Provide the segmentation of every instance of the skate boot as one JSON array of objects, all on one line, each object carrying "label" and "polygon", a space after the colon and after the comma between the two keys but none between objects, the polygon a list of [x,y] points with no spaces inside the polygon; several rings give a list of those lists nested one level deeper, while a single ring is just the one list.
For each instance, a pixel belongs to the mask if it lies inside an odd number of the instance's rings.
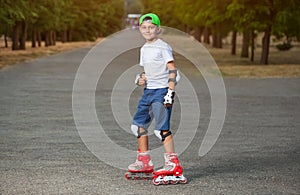
[{"label": "skate boot", "polygon": [[179,162],[177,154],[173,153],[166,153],[164,154],[165,162],[165,166],[161,169],[153,172],[154,176],[153,177],[153,183],[154,185],[158,185],[162,184],[166,185],[172,183],[170,184],[174,184],[183,183],[181,184],[187,183],[187,179],[182,175],[182,168]]},{"label": "skate boot", "polygon": [[137,158],[136,162],[128,166],[128,171],[125,175],[126,178],[129,179],[135,179],[133,180],[142,179],[152,179],[153,175],[153,170],[154,166],[151,160],[149,152],[139,152],[138,150]]}]

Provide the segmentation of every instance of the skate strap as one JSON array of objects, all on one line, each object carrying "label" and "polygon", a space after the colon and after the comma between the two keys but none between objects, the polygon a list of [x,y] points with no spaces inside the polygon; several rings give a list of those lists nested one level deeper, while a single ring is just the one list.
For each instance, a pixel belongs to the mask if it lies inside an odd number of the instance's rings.
[{"label": "skate strap", "polygon": [[172,82],[176,83],[176,78],[170,78],[169,77],[168,82]]},{"label": "skate strap", "polygon": [[176,78],[177,74],[177,69],[171,69],[173,70],[169,70],[169,74],[170,74],[174,73]]},{"label": "skate strap", "polygon": [[170,82],[174,82],[176,84],[177,83],[176,79],[177,75],[177,69],[172,69],[174,70],[169,70],[169,74],[170,74],[174,73],[175,75],[175,77],[172,77],[168,79],[168,84]]},{"label": "skate strap", "polygon": [[171,135],[172,135],[171,131],[169,131],[165,134],[164,135],[162,130],[160,133],[161,135],[161,139],[163,143],[165,139],[165,138]]},{"label": "skate strap", "polygon": [[138,127],[138,129],[137,134],[138,134],[137,138],[139,138],[144,135],[147,135],[148,133],[148,132],[145,128],[143,132],[140,131],[140,127]]}]

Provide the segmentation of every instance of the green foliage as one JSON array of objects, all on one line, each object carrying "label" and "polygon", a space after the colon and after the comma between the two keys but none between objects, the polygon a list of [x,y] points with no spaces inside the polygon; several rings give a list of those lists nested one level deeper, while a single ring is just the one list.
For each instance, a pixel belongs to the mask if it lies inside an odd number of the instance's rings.
[{"label": "green foliage", "polygon": [[25,12],[27,5],[26,6],[26,1],[22,0],[20,0],[18,3],[20,4],[17,4],[14,2],[10,0],[0,0],[0,20],[6,23],[6,24],[13,25],[15,20],[20,20],[25,19]]},{"label": "green foliage", "polygon": [[279,39],[285,37],[287,42],[289,42],[294,38],[299,41],[300,39],[300,1],[294,0],[289,0],[284,4],[288,3],[288,6],[283,7],[283,9],[278,10],[278,12],[275,19],[273,30],[273,34]]},{"label": "green foliage", "polygon": [[[213,34],[213,47],[221,47],[222,41],[222,37],[227,36],[228,32],[233,31],[241,32],[245,35],[251,32],[251,35],[260,32],[264,32],[263,46],[261,58],[261,63],[267,64],[269,41],[271,35],[275,35],[280,38],[285,37],[288,42],[295,39],[300,40],[300,0],[208,0],[154,0],[150,1],[146,0],[141,0],[144,8],[143,12],[155,12],[163,19],[168,18],[167,22],[162,22],[162,24],[177,28],[182,29],[189,33],[194,33],[199,40],[199,32],[196,30],[204,29],[204,41],[208,42],[210,34]],[[250,41],[254,42],[253,35]],[[247,44],[247,39],[245,39],[245,44]],[[195,31],[191,31],[191,29],[195,29]]]},{"label": "green foliage", "polygon": [[19,1],[18,4],[10,0],[0,0],[0,35],[3,33],[7,33],[9,30],[15,24],[15,20],[16,21],[24,20],[26,16],[25,9],[27,5],[26,6],[26,1],[22,0]]},{"label": "green foliage", "polygon": [[181,19],[176,16],[176,9],[177,3],[176,5],[176,0],[150,0],[152,1],[146,0],[141,0],[141,1],[143,8],[143,13],[147,13],[151,12],[155,13],[159,15],[161,21],[161,25],[165,26],[174,27],[181,29],[183,25],[182,26],[183,23],[179,20]]},{"label": "green foliage", "polygon": [[263,32],[267,26],[271,25],[273,30],[273,34],[279,36],[285,36],[289,38],[296,37],[299,41],[300,21],[300,0],[219,0],[196,0],[198,1],[190,0],[154,0],[150,1],[146,0],[141,0],[143,7],[143,12],[156,12],[164,20],[163,24],[168,26],[180,28],[184,25],[191,27],[201,26],[210,27],[217,23],[228,29],[223,32],[225,33],[230,30],[237,30],[241,32],[251,29],[259,32]]},{"label": "green foliage", "polygon": [[9,0],[0,0],[0,20],[1,24],[0,29],[0,34],[10,32],[17,21],[25,21],[29,26],[28,32],[34,29],[37,29],[42,32],[49,31],[55,31],[57,32],[70,30],[74,32],[74,38],[77,40],[83,40],[94,39],[101,35],[108,35],[121,29],[123,24],[124,10],[124,0],[91,0],[87,1],[77,0],[19,0],[15,1]]},{"label": "green foliage", "polygon": [[241,32],[246,30],[247,31],[250,29],[254,29],[260,31],[262,31],[265,27],[265,22],[263,22],[263,18],[265,18],[267,13],[269,13],[269,11],[265,5],[264,1],[241,0],[240,0],[235,0],[227,6],[227,17],[231,18],[231,21],[233,21],[234,26],[237,30]]},{"label": "green foliage", "polygon": [[120,30],[123,26],[125,13],[124,6],[126,2],[129,10],[141,11],[142,13],[151,12],[157,13],[160,17],[163,25],[178,28],[182,30],[186,27],[194,28],[197,27],[208,27],[214,30],[215,25],[219,26],[224,37],[231,30],[237,30],[241,32],[251,29],[261,33],[268,26],[272,26],[272,33],[279,38],[285,37],[289,41],[296,38],[300,41],[300,0],[209,0],[150,0],[112,0],[90,0],[86,1],[78,0],[19,0],[15,1],[9,0],[0,0],[0,33],[11,33],[12,29],[16,22],[25,20],[28,25],[28,31],[36,29],[42,32],[49,31],[54,31],[58,32],[67,31],[73,31],[73,39],[80,40],[94,39],[100,36],[105,36]]},{"label": "green foliage", "polygon": [[278,44],[277,43],[276,48],[281,51],[285,51],[291,49],[293,47],[292,44],[288,43],[281,43],[283,44]]}]

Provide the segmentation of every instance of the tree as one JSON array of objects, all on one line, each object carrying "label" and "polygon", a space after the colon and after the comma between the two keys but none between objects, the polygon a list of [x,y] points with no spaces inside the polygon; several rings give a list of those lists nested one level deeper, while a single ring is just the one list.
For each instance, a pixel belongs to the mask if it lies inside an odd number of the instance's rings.
[{"label": "tree", "polygon": [[142,12],[144,13],[148,13],[150,12],[155,13],[160,17],[161,23],[164,26],[175,27],[179,29],[183,29],[182,26],[183,26],[181,21],[180,23],[177,17],[176,18],[176,13],[175,9],[177,5],[176,0],[150,0],[152,1],[145,0],[141,0],[142,6]]},{"label": "tree", "polygon": [[125,0],[125,3],[124,1],[126,8],[125,12],[127,16],[127,14],[138,14],[142,12],[143,11],[142,8],[142,4],[140,0]]},{"label": "tree", "polygon": [[[220,48],[222,48],[222,38],[226,37],[231,28],[231,22],[230,24],[229,19],[226,15],[226,13],[227,7],[230,2],[229,0],[214,0],[210,1],[204,1],[207,3],[202,3],[206,6],[200,11],[204,13],[206,20],[206,26],[207,26],[211,27],[213,36],[213,47]],[[201,15],[203,14],[199,12],[200,16]]]},{"label": "tree", "polygon": [[6,32],[4,33],[7,33],[7,28],[12,28],[12,39],[13,43],[12,46],[12,50],[16,50],[20,49],[20,47],[19,43],[22,24],[24,22],[26,15],[27,6],[28,6],[26,1],[22,0],[15,2],[14,2],[7,0],[1,0],[0,17],[0,21],[2,21],[4,25],[3,24],[4,28],[0,30],[5,30]]},{"label": "tree", "polygon": [[55,45],[57,38],[62,40],[62,42],[76,40],[94,40],[99,36],[105,36],[121,29],[123,24],[124,10],[124,0],[91,0],[87,1],[75,0],[20,0],[16,1],[6,0],[0,0],[0,20],[1,24],[0,29],[0,33],[6,36],[10,35],[13,41],[12,50],[25,49],[25,42],[29,36],[32,42],[32,47],[36,47],[36,40],[41,47],[41,40],[45,40],[45,46]]},{"label": "tree", "polygon": [[284,9],[278,11],[273,28],[273,34],[279,39],[285,37],[285,41],[290,44],[292,40],[300,40],[300,27],[299,29],[300,23],[300,1],[294,0],[293,1],[289,1],[289,6],[287,6],[283,5]]},{"label": "tree", "polygon": [[194,34],[195,39],[201,42],[201,38],[205,25],[205,21],[202,19],[204,18],[199,15],[199,12],[202,8],[202,1],[197,1],[195,2],[190,0],[186,1],[175,0],[176,3],[174,11],[176,16],[180,22],[184,24],[185,28],[184,30],[188,33],[190,33],[190,29],[194,30],[193,36]]},{"label": "tree", "polygon": [[[257,30],[261,28],[258,23],[256,18],[257,12],[260,12],[260,8],[258,6],[255,1],[247,0],[234,0],[228,5],[227,9],[227,13],[226,13],[230,19],[233,23],[233,30],[236,31],[241,32],[243,35],[241,57],[249,57],[249,47],[251,44],[251,59],[254,59],[254,46],[255,30]],[[232,45],[233,48],[236,45]]]},{"label": "tree", "polygon": [[223,1],[217,0],[208,1],[202,0],[195,1],[189,0],[176,0],[175,11],[176,16],[180,19],[180,21],[186,25],[186,26],[194,29],[194,35],[197,40],[201,41],[201,36],[203,32],[204,36],[204,42],[209,44],[209,37],[212,32],[213,38],[213,47],[222,48],[222,38],[228,34],[230,24],[225,14],[227,5],[231,1],[227,0]]}]

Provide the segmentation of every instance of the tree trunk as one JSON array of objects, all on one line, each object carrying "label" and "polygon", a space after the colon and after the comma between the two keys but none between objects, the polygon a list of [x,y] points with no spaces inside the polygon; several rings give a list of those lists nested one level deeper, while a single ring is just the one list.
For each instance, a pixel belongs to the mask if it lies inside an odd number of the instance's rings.
[{"label": "tree trunk", "polygon": [[67,40],[68,42],[72,42],[72,30],[68,30],[67,33]]},{"label": "tree trunk", "polygon": [[24,19],[21,24],[22,34],[21,33],[20,44],[20,48],[21,50],[25,50],[26,48],[27,31],[27,27],[28,27],[27,23]]},{"label": "tree trunk", "polygon": [[14,27],[13,27],[12,42],[12,50],[19,50],[19,33],[21,26],[21,21],[16,21]]},{"label": "tree trunk", "polygon": [[36,29],[34,28],[32,31],[32,48],[35,48],[36,47],[37,33]]},{"label": "tree trunk", "polygon": [[250,43],[249,39],[250,41],[249,31],[247,30],[246,29],[243,33],[242,47],[241,56],[243,58],[248,58],[249,56],[249,41]]},{"label": "tree trunk", "polygon": [[264,35],[262,41],[262,53],[261,55],[260,64],[264,64],[266,65],[268,64],[269,48],[270,43],[271,29],[272,29],[271,25],[268,25],[264,32]]},{"label": "tree trunk", "polygon": [[46,48],[47,47],[51,45],[50,40],[50,31],[46,31],[45,34],[45,41],[44,39],[45,43]]},{"label": "tree trunk", "polygon": [[250,59],[252,63],[254,61],[254,57],[255,53],[254,54],[255,48],[255,34],[254,30],[251,30],[251,55]]},{"label": "tree trunk", "polygon": [[217,36],[217,48],[222,48],[223,47],[222,40],[222,35],[221,31],[218,31]]},{"label": "tree trunk", "polygon": [[65,30],[61,32],[61,39],[62,43],[68,42],[67,41],[67,32]]},{"label": "tree trunk", "polygon": [[197,41],[201,42],[202,30],[203,29],[199,26],[197,26],[197,28],[196,26],[194,30],[195,32],[194,37]]},{"label": "tree trunk", "polygon": [[49,31],[49,36],[48,34],[49,38],[49,45],[52,46],[54,45],[54,40],[52,39],[54,39],[53,35],[53,31],[51,31],[53,30]]},{"label": "tree trunk", "polygon": [[231,46],[231,53],[232,55],[236,55],[236,46],[237,32],[235,29],[232,33]]},{"label": "tree trunk", "polygon": [[37,30],[37,35],[38,47],[41,47],[42,45],[42,39],[40,30]]},{"label": "tree trunk", "polygon": [[190,34],[190,27],[187,25],[185,25],[185,32],[188,34]]},{"label": "tree trunk", "polygon": [[222,39],[222,28],[221,24],[217,24],[217,48],[223,48]]},{"label": "tree trunk", "polygon": [[204,38],[203,42],[207,44],[210,44],[210,29],[207,27],[205,27],[203,32]]},{"label": "tree trunk", "polygon": [[213,34],[212,32],[212,45],[215,49],[217,46],[217,40],[216,42],[217,38],[215,31]]},{"label": "tree trunk", "polygon": [[214,25],[213,41],[213,47],[218,48],[222,48],[222,36],[220,23],[219,25],[218,23]]},{"label": "tree trunk", "polygon": [[44,40],[45,45],[44,43],[45,47],[47,47],[49,46],[49,40],[47,32],[47,30],[44,34],[45,37]]},{"label": "tree trunk", "polygon": [[8,48],[8,44],[7,33],[6,34],[5,32],[4,37],[5,48]]},{"label": "tree trunk", "polygon": [[54,31],[52,31],[52,35],[53,45],[56,45],[56,32]]}]

